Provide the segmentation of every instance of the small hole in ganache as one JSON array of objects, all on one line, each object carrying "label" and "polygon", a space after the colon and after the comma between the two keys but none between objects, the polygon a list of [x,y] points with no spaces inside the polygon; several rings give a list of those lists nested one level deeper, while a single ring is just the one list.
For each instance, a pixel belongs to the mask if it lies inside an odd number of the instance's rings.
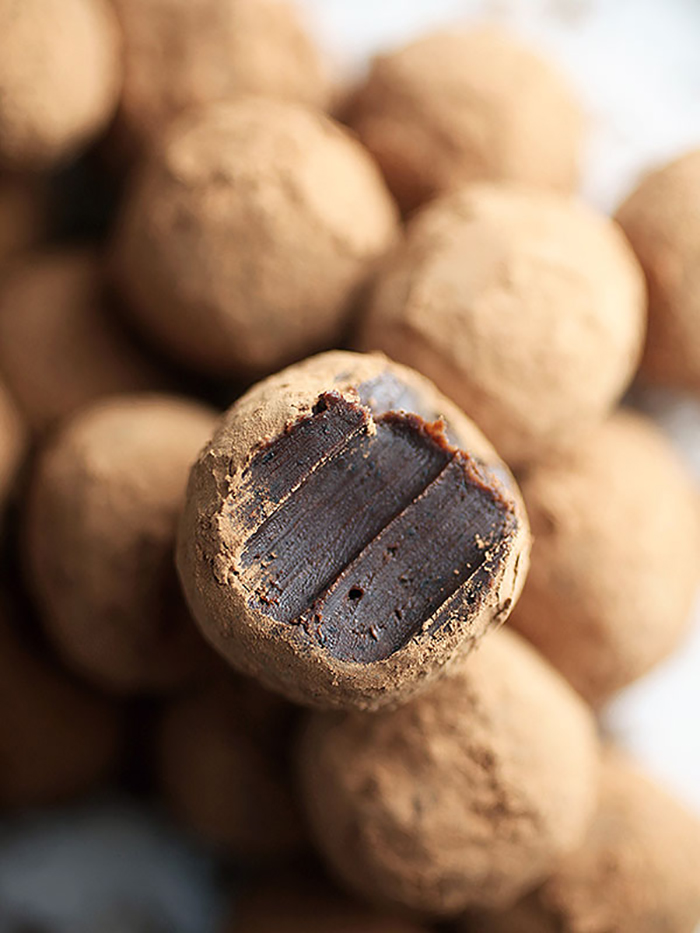
[{"label": "small hole in ganache", "polygon": [[363,589],[358,587],[354,587],[349,590],[348,596],[349,599],[355,601],[359,600],[363,597],[364,593]]}]

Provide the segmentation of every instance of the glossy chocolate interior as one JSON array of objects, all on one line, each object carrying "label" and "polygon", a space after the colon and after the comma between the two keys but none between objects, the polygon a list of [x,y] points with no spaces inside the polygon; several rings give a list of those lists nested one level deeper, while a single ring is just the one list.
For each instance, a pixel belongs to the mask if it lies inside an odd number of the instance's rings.
[{"label": "glossy chocolate interior", "polygon": [[403,411],[372,411],[368,405],[331,392],[321,396],[310,415],[300,419],[254,454],[233,507],[234,519],[250,530],[235,571],[250,594],[250,603],[278,622],[303,626],[307,634],[339,660],[369,663],[391,656],[427,625],[432,631],[457,619],[468,620],[498,566],[516,521],[511,506],[502,496],[497,485],[470,456],[448,444],[443,425]]}]

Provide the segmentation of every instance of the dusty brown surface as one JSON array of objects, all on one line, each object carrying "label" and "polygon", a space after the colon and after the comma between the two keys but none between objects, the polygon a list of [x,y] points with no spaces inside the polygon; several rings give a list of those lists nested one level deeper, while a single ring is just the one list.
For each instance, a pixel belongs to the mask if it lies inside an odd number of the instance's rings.
[{"label": "dusty brown surface", "polygon": [[587,700],[599,706],[614,693],[648,671],[676,647],[687,628],[700,577],[700,507],[696,486],[668,440],[647,417],[621,410],[564,460],[540,466],[522,480],[523,493],[533,529],[534,540],[531,567],[522,598],[509,622],[557,666]]},{"label": "dusty brown surface", "polygon": [[21,418],[14,402],[9,395],[4,385],[0,382],[0,508],[3,504],[11,487],[25,449],[26,439],[26,428]]},{"label": "dusty brown surface", "polygon": [[617,219],[629,238],[646,273],[650,296],[649,329],[642,369],[643,376],[656,383],[700,392],[700,266],[697,260],[697,244],[700,237],[700,150],[689,153],[648,175],[618,210]]},{"label": "dusty brown surface", "polygon": [[366,82],[358,90],[348,109],[348,120],[381,165],[389,185],[406,211],[462,184],[478,180],[521,182],[567,192],[575,189],[583,131],[583,116],[564,78],[545,60],[496,27],[467,32],[453,31],[425,36],[401,49],[375,58]]},{"label": "dusty brown surface", "polygon": [[513,186],[473,185],[428,207],[411,222],[406,241],[395,250],[382,269],[368,313],[358,336],[362,349],[378,349],[426,374],[474,420],[510,465],[532,461],[571,444],[602,420],[624,391],[638,366],[645,325],[645,293],[642,272],[617,225],[583,204],[557,195]]},{"label": "dusty brown surface", "polygon": [[207,666],[210,655],[189,616],[180,592],[174,565],[175,531],[191,463],[213,430],[217,414],[208,408],[176,396],[134,395],[104,400],[84,410],[61,429],[43,450],[34,473],[26,512],[25,553],[29,583],[33,588],[47,632],[66,661],[90,679],[117,693],[155,692],[180,686]]},{"label": "dusty brown surface", "polygon": [[314,714],[299,750],[301,784],[313,834],[330,865],[350,888],[373,899],[447,916],[473,906],[507,906],[550,873],[562,856],[579,846],[596,807],[598,750],[595,726],[589,711],[565,682],[518,636],[504,630],[490,634],[469,657],[461,659],[439,683],[398,710],[368,716],[359,714]]}]

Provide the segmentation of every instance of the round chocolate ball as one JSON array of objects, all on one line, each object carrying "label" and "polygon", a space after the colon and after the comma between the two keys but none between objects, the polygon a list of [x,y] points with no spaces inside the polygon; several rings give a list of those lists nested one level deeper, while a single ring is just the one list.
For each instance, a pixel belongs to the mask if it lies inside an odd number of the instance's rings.
[{"label": "round chocolate ball", "polygon": [[515,186],[473,185],[430,205],[411,222],[405,242],[398,246],[384,266],[358,339],[362,349],[378,349],[424,373],[472,417],[508,463],[517,466],[568,446],[601,421],[626,389],[639,363],[645,324],[645,295],[643,275],[623,235],[614,223],[585,205],[558,195]]},{"label": "round chocolate ball", "polygon": [[305,848],[306,840],[296,802],[288,757],[291,734],[296,716],[294,707],[250,681],[228,677],[199,691],[175,701],[164,711],[157,737],[157,762],[161,789],[173,814],[205,841],[225,853],[246,861],[266,861],[288,858]]},{"label": "round chocolate ball", "polygon": [[602,772],[602,786],[598,812],[584,843],[574,854],[564,858],[544,885],[511,911],[499,916],[474,918],[464,924],[465,933],[578,933],[585,931],[613,931],[617,933],[693,933],[700,921],[700,819],[618,754],[607,753]]},{"label": "round chocolate ball", "polygon": [[0,609],[0,678],[3,700],[0,714],[0,808],[14,808],[52,804],[87,792],[114,774],[124,750],[125,740],[124,718],[116,705],[70,679],[68,675],[31,650],[21,637],[20,624],[4,601]]},{"label": "round chocolate ball", "polygon": [[617,219],[628,236],[646,274],[649,290],[649,327],[642,367],[642,375],[654,383],[700,392],[700,267],[698,263],[697,244],[700,237],[700,150],[695,150],[648,175],[618,210]]},{"label": "round chocolate ball", "polygon": [[0,368],[28,424],[36,431],[42,431],[99,397],[135,391],[165,389],[169,380],[124,331],[106,294],[98,256],[87,248],[29,254],[16,262],[0,284]]},{"label": "round chocolate ball", "polygon": [[622,409],[565,458],[539,466],[522,478],[522,488],[535,539],[530,572],[520,601],[509,622],[544,654],[588,701],[597,706],[649,670],[675,648],[687,627],[700,580],[700,498],[695,484],[667,438],[646,417]]},{"label": "round chocolate ball", "polygon": [[514,480],[475,426],[425,379],[383,357],[331,351],[291,367],[253,387],[229,411],[192,470],[179,536],[178,567],[191,610],[208,639],[232,665],[296,702],[323,707],[372,709],[402,701],[440,674],[449,661],[468,651],[490,627],[504,620],[519,595],[527,569],[530,539],[527,521]]},{"label": "round chocolate ball", "polygon": [[184,110],[250,93],[297,101],[322,108],[329,102],[330,84],[318,51],[306,31],[298,11],[292,4],[278,0],[112,0],[124,33],[124,85],[119,116],[119,128],[131,149],[158,142],[168,124]]},{"label": "round chocolate ball", "polygon": [[24,536],[29,581],[38,603],[47,632],[66,662],[101,686],[118,693],[154,692],[179,687],[208,666],[209,653],[187,612],[178,586],[173,554],[177,522],[191,463],[214,429],[215,413],[206,407],[176,396],[134,395],[102,400],[69,420],[42,451],[31,483]]},{"label": "round chocolate ball", "polygon": [[225,928],[226,933],[428,933],[427,928],[413,921],[375,910],[336,891],[323,880],[304,877],[291,877],[273,875],[244,890],[236,900],[232,920]]},{"label": "round chocolate ball", "polygon": [[142,172],[128,198],[116,244],[116,272],[137,324],[159,345],[186,364],[208,373],[246,378],[263,375],[340,340],[357,297],[398,229],[394,205],[372,160],[350,134],[326,116],[295,104],[250,97],[193,113],[175,125],[160,151]]},{"label": "round chocolate ball", "polygon": [[108,124],[117,105],[121,79],[120,36],[113,10],[106,0],[0,0],[0,166],[42,171],[75,155],[89,144]]},{"label": "round chocolate ball", "polygon": [[566,81],[551,64],[504,32],[492,27],[469,32],[453,31],[427,35],[398,50],[374,59],[369,75],[350,101],[347,120],[379,162],[391,189],[404,210],[410,210],[432,198],[465,183],[479,180],[519,182],[569,192],[576,186],[583,131],[583,115]]},{"label": "round chocolate ball", "polygon": [[4,272],[4,265],[12,258],[35,243],[44,231],[46,224],[46,201],[44,187],[34,177],[5,173],[0,176],[0,271]]},{"label": "round chocolate ball", "polygon": [[335,872],[349,887],[367,898],[438,915],[450,915],[471,907],[506,907],[555,869],[560,859],[580,844],[594,811],[597,791],[598,749],[594,720],[584,704],[552,668],[514,634],[502,629],[487,636],[474,653],[454,666],[438,684],[403,707],[369,716],[357,713],[312,715],[298,753],[302,796],[315,840]]},{"label": "round chocolate ball", "polygon": [[25,426],[21,419],[14,403],[6,390],[4,384],[0,382],[0,507],[4,504],[14,479],[25,448],[26,435]]}]

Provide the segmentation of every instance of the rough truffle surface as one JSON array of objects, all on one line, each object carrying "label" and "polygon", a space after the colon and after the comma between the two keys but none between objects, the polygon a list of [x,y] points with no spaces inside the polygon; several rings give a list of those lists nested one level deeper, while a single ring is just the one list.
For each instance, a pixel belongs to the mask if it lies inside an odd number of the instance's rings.
[{"label": "rough truffle surface", "polygon": [[535,540],[530,573],[511,623],[559,669],[588,701],[598,705],[649,670],[675,648],[687,627],[700,578],[700,506],[697,489],[671,445],[654,424],[646,418],[623,409],[561,461],[539,466],[521,480]]},{"label": "rough truffle surface", "polygon": [[648,175],[618,211],[617,218],[631,242],[646,274],[650,296],[648,336],[642,366],[643,375],[653,382],[700,392],[700,267],[697,244],[700,239],[700,150],[696,150]]},{"label": "rough truffle surface", "polygon": [[397,223],[394,205],[372,160],[348,132],[323,115],[296,105],[259,98],[211,107],[177,122],[160,152],[141,175],[128,198],[116,246],[116,271],[136,320],[151,338],[184,362],[212,374],[258,377],[340,340],[356,296],[395,237]]},{"label": "rough truffle surface", "polygon": [[120,127],[128,135],[131,146],[157,143],[170,122],[185,110],[248,94],[257,94],[299,102],[322,108],[328,103],[330,88],[320,56],[293,5],[278,0],[112,0],[124,31],[125,78],[119,118]]},{"label": "rough truffle surface", "polygon": [[106,127],[116,107],[121,81],[120,38],[115,16],[107,0],[0,0],[0,165],[17,168],[45,169],[76,154]]},{"label": "rough truffle surface", "polygon": [[424,373],[472,417],[511,466],[540,458],[551,451],[568,446],[599,422],[614,405],[633,376],[640,357],[645,323],[645,293],[642,273],[625,238],[614,223],[580,203],[552,194],[511,186],[473,185],[428,207],[410,224],[406,241],[395,249],[383,268],[358,340],[363,349],[378,349]]},{"label": "rough truffle surface", "polygon": [[529,933],[693,933],[700,918],[700,820],[618,754],[608,753],[603,767],[601,794],[597,815],[582,847],[562,861],[551,878],[513,912],[496,918],[483,917],[464,926],[465,933],[510,933],[515,930]]},{"label": "rough truffle surface", "polygon": [[183,604],[174,565],[175,532],[190,465],[213,430],[216,414],[197,403],[172,396],[133,395],[104,400],[81,412],[56,434],[41,455],[31,485],[26,518],[25,539],[27,567],[46,629],[66,661],[92,680],[117,693],[160,691],[180,686],[208,663],[209,654]]},{"label": "rough truffle surface", "polygon": [[437,914],[453,914],[467,907],[507,905],[550,873],[562,855],[579,846],[595,805],[597,785],[597,742],[592,717],[564,681],[515,635],[505,630],[491,634],[429,691],[399,709],[370,716],[358,714],[316,714],[311,719],[299,755],[302,790],[312,830],[325,856],[344,882],[363,896]]},{"label": "rough truffle surface", "polygon": [[364,85],[359,88],[349,107],[348,120],[380,164],[390,187],[404,209],[413,209],[438,194],[475,180],[522,182],[568,192],[576,185],[583,124],[581,112],[563,77],[547,62],[496,28],[464,33],[457,31],[426,36],[399,50],[377,58]]},{"label": "rough truffle surface", "polygon": [[514,481],[475,426],[425,379],[383,357],[335,352],[314,357],[258,384],[235,404],[193,469],[179,536],[178,565],[190,606],[205,635],[233,665],[298,702],[319,706],[374,708],[403,699],[437,675],[454,656],[469,649],[490,626],[505,619],[519,593],[527,568],[529,530]]},{"label": "rough truffle surface", "polygon": [[80,249],[30,254],[15,263],[0,285],[0,368],[28,424],[36,431],[41,431],[87,404],[107,395],[166,388],[168,378],[125,333],[106,294],[98,256],[89,250]]}]

